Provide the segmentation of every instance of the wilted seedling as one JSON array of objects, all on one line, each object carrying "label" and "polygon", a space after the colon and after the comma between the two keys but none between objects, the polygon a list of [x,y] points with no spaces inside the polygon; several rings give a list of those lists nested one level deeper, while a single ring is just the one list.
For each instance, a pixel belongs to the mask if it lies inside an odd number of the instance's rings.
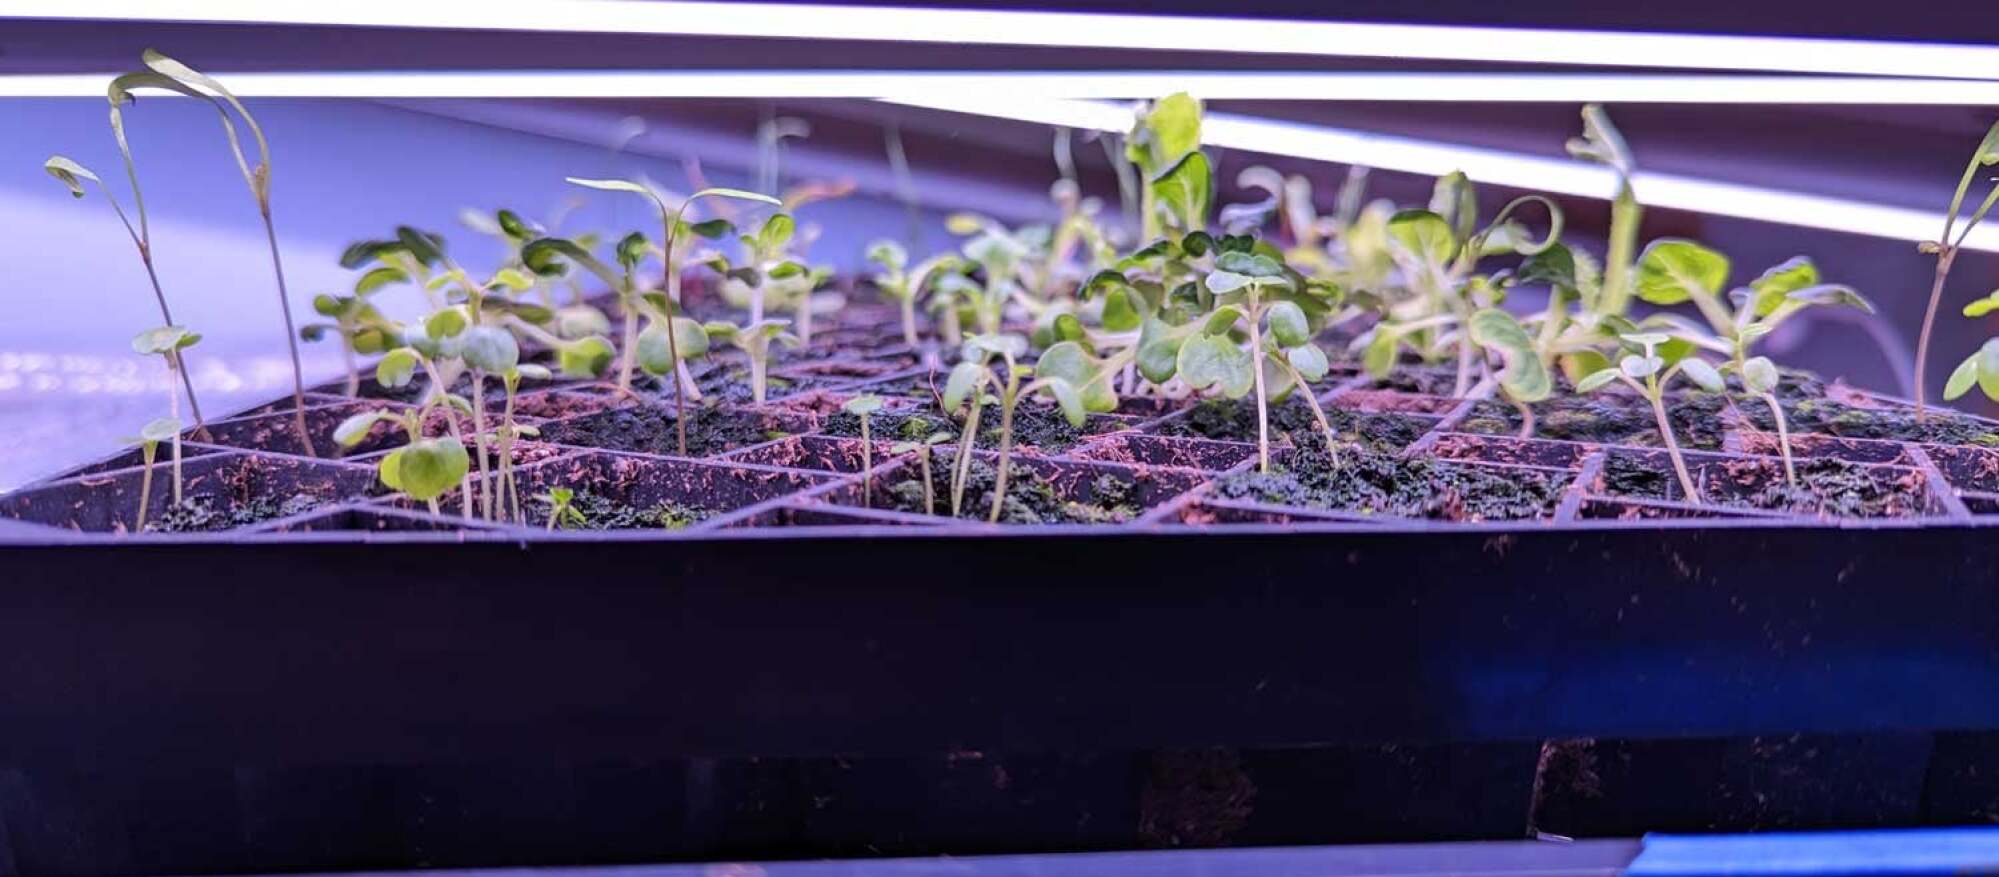
[{"label": "wilted seedling", "polygon": [[538,497],[548,508],[545,530],[552,531],[559,528],[566,529],[579,529],[585,527],[588,523],[584,514],[573,505],[575,497],[573,489],[565,487],[552,487]]},{"label": "wilted seedling", "polygon": [[863,503],[864,507],[871,506],[872,488],[872,441],[870,433],[870,425],[871,415],[883,407],[884,401],[879,395],[865,394],[849,399],[842,407],[845,412],[856,415],[860,422],[861,446],[863,461],[864,488]]},{"label": "wilted seedling", "polygon": [[[243,104],[217,80],[148,48],[141,58],[150,71],[123,75],[113,80],[107,92],[111,107],[111,124],[122,151],[130,158],[122,122],[123,105],[133,100],[132,90],[140,88],[160,88],[209,102],[219,114],[232,155],[256,203],[265,230],[274,273],[294,381],[294,425],[304,452],[309,456],[315,453],[304,415],[303,371],[298,352],[298,337],[292,319],[287,288],[272,217],[270,193],[272,164],[268,143],[258,123]],[[247,159],[230,114],[232,110],[245,124],[253,138],[259,159],[254,165]]]},{"label": "wilted seedling", "polygon": [[1664,396],[1674,378],[1682,375],[1702,389],[1716,393],[1726,392],[1726,385],[1719,372],[1705,360],[1689,355],[1669,363],[1659,349],[1673,339],[1663,333],[1637,333],[1623,336],[1622,340],[1631,348],[1615,367],[1604,369],[1582,378],[1576,388],[1579,393],[1593,392],[1614,382],[1621,382],[1635,390],[1651,404],[1660,433],[1685,496],[1689,502],[1700,503],[1700,493],[1691,476],[1679,449],[1664,403]]},{"label": "wilted seedling", "polygon": [[910,267],[907,252],[899,243],[883,240],[870,245],[867,257],[884,270],[875,275],[875,283],[880,290],[899,304],[904,342],[914,348],[920,342],[916,321],[916,303],[939,272],[954,272],[960,262],[956,254],[948,253],[939,254]]},{"label": "wilted seedling", "polygon": [[[132,349],[139,354],[161,356],[170,373],[184,370],[183,352],[201,340],[200,335],[178,326],[163,326],[137,334],[131,343]],[[161,440],[159,433],[163,431],[169,433],[168,439],[171,443],[172,474],[174,504],[178,505],[182,498],[181,458],[182,454],[179,427],[179,394],[169,388],[170,417],[150,422],[141,437],[155,443]],[[150,453],[148,453],[148,475],[150,472]]]},{"label": "wilted seedling", "polygon": [[[965,482],[969,475],[981,407],[989,402],[1001,408],[1000,437],[993,502],[988,521],[997,524],[1002,510],[1009,474],[1015,409],[1021,397],[1045,393],[1053,397],[1070,425],[1080,429],[1086,421],[1087,413],[1081,389],[1062,375],[1021,365],[1017,361],[1027,350],[1027,340],[1016,335],[982,335],[967,339],[960,363],[951,370],[941,402],[947,412],[955,412],[969,400],[971,405],[953,475],[952,515],[959,515]],[[991,363],[996,356],[1001,363],[1004,382],[994,375]],[[997,398],[987,393],[988,388],[1000,390]],[[1044,355],[1043,364],[1051,353],[1061,357],[1053,348]]]},{"label": "wilted seedling", "polygon": [[140,447],[142,459],[141,489],[134,532],[143,532],[145,528],[158,445],[162,442],[173,442],[173,500],[175,507],[182,503],[179,444],[180,423],[175,417],[164,417],[148,422],[138,436],[125,438],[125,442],[136,444]]},{"label": "wilted seedling", "polygon": [[932,484],[931,456],[936,445],[953,440],[954,436],[947,432],[939,432],[931,435],[920,441],[906,441],[898,443],[891,447],[890,452],[897,455],[913,453],[917,456],[922,488],[922,492],[925,514],[935,514],[934,491]]},{"label": "wilted seedling", "polygon": [[[1993,185],[1954,239],[1952,234],[1970,186],[1981,169],[1999,164],[1999,123],[1993,123],[1967,165],[1950,203],[1941,235],[1937,240],[1921,243],[1919,250],[1937,256],[1933,284],[1919,335],[1914,373],[1916,413],[1919,422],[1927,418],[1925,377],[1929,343],[1937,310],[1949,275],[1957,255],[1975,227],[1986,218],[1999,201],[1999,185]],[[1969,388],[1960,386],[1959,395]],[[1950,382],[1958,383],[1955,373]],[[1965,371],[1961,364],[1957,372]]]},{"label": "wilted seedling", "polygon": [[[116,197],[95,174],[77,162],[62,156],[53,156],[44,163],[45,170],[64,185],[75,198],[82,199],[86,194],[82,181],[87,180],[96,184],[133,241],[155,295],[163,323],[170,326],[174,321],[155,269],[147,214],[132,158],[121,129],[115,123],[119,115],[113,111],[114,128],[131,184],[138,224],[136,228],[125,213]],[[206,427],[187,369],[177,369],[198,432],[205,431]]]}]

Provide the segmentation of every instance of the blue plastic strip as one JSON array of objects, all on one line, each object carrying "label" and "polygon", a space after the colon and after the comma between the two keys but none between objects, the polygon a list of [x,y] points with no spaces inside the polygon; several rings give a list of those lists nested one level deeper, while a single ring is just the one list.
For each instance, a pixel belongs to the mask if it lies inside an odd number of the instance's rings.
[{"label": "blue plastic strip", "polygon": [[1950,875],[1999,874],[1999,828],[1978,828],[1730,835],[1647,835],[1640,854],[1624,873],[1630,877],[1705,877],[1709,875],[1864,877],[1871,875]]}]

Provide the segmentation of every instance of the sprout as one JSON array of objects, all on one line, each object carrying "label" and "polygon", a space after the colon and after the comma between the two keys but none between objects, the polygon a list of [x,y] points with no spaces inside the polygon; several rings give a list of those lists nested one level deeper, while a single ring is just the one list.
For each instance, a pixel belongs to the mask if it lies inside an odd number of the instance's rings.
[{"label": "sprout", "polygon": [[1621,336],[1629,351],[1616,367],[1600,370],[1583,378],[1575,388],[1581,393],[1593,392],[1613,382],[1621,382],[1635,390],[1650,402],[1662,438],[1683,491],[1689,502],[1701,503],[1699,490],[1690,475],[1680,451],[1665,409],[1664,395],[1674,377],[1683,375],[1704,390],[1718,393],[1726,391],[1725,383],[1719,372],[1705,360],[1682,353],[1683,358],[1669,363],[1661,348],[1673,339],[1663,333],[1635,333]]},{"label": "sprout", "polygon": [[1613,199],[1604,274],[1600,289],[1584,299],[1583,304],[1591,312],[1616,316],[1624,314],[1633,291],[1631,271],[1642,212],[1631,183],[1635,161],[1621,134],[1600,105],[1588,104],[1582,110],[1583,136],[1570,139],[1566,145],[1571,155],[1607,166],[1617,174],[1618,187]]},{"label": "sprout", "polygon": [[[1055,369],[1031,369],[1016,362],[1027,350],[1027,340],[1017,335],[979,335],[965,341],[960,363],[951,370],[941,401],[947,412],[955,412],[969,400],[971,404],[953,474],[952,516],[960,514],[965,483],[968,478],[981,407],[989,403],[1001,406],[1001,438],[992,506],[988,521],[997,524],[1002,509],[1009,474],[1013,418],[1019,398],[1045,392],[1054,398],[1070,425],[1081,429],[1087,416],[1081,390],[1063,375],[1052,373]],[[990,364],[995,357],[1001,359],[1004,384],[995,376]],[[997,398],[985,392],[990,387],[1001,390]],[[1043,358],[1043,362],[1057,352],[1053,348]],[[1023,385],[1023,378],[1034,377]]]},{"label": "sprout", "polygon": [[[131,342],[132,350],[143,355],[160,355],[171,373],[184,370],[183,351],[200,341],[201,336],[181,327],[168,325],[141,332]],[[169,389],[170,417],[149,423],[141,438],[155,445],[165,436],[171,443],[173,499],[177,507],[182,501],[182,453],[179,422],[178,393]],[[149,445],[145,450],[148,480],[150,476],[152,452]],[[143,530],[143,511],[147,498],[142,484],[141,517],[140,526]]]},{"label": "sprout", "polygon": [[750,362],[752,399],[758,404],[767,400],[767,376],[772,342],[794,347],[803,341],[787,331],[788,321],[765,318],[766,295],[775,284],[788,293],[798,293],[802,286],[806,298],[824,275],[786,256],[785,249],[792,238],[795,226],[790,214],[778,213],[768,217],[755,233],[739,236],[748,256],[748,264],[733,266],[725,255],[709,253],[704,262],[724,279],[724,288],[736,290],[749,311],[746,322],[740,326],[723,321],[711,321],[703,326],[709,335],[744,350]]},{"label": "sprout", "polygon": [[[277,290],[294,380],[294,425],[306,455],[316,454],[305,421],[303,376],[284,273],[272,217],[270,196],[272,164],[268,143],[258,123],[243,104],[217,80],[148,48],[141,56],[149,71],[123,75],[113,80],[108,90],[113,131],[130,169],[130,154],[122,124],[123,105],[133,100],[132,91],[138,88],[160,88],[209,102],[219,114],[232,155],[256,203],[264,228],[277,284]],[[245,155],[230,110],[243,120],[255,143],[258,159],[253,166]]]},{"label": "sprout", "polygon": [[[96,184],[112,208],[134,244],[156,297],[163,323],[172,326],[174,321],[155,269],[148,220],[142,193],[138,185],[135,166],[121,131],[114,126],[132,189],[138,223],[136,229],[125,213],[116,197],[99,177],[79,163],[60,155],[47,159],[43,168],[53,177],[65,185],[74,198],[82,199],[87,194],[81,181],[86,180]],[[206,432],[206,426],[187,369],[177,369],[198,432]],[[118,119],[115,109],[113,119]]]},{"label": "sprout", "polygon": [[142,458],[142,480],[134,532],[143,532],[145,528],[158,445],[164,441],[174,442],[174,503],[177,507],[182,501],[181,490],[179,445],[178,438],[181,428],[180,422],[175,417],[163,417],[149,422],[143,427],[139,436],[123,439],[140,446]]},{"label": "sprout", "polygon": [[904,341],[913,348],[919,344],[915,315],[916,302],[935,278],[943,274],[962,277],[954,272],[960,265],[958,257],[951,253],[940,254],[909,268],[907,251],[897,243],[885,240],[874,243],[868,249],[867,258],[884,269],[873,278],[879,289],[899,304]]},{"label": "sprout", "polygon": [[951,440],[955,437],[946,431],[930,435],[921,441],[907,441],[898,443],[891,447],[891,453],[899,455],[913,452],[917,456],[921,480],[925,514],[935,514],[934,491],[932,483],[931,457],[934,446]]},{"label": "sprout", "polygon": [[552,532],[559,527],[563,529],[578,529],[586,526],[588,522],[584,514],[573,505],[575,494],[571,488],[563,487],[552,487],[537,498],[549,507],[545,529]]},{"label": "sprout", "polygon": [[[345,448],[359,444],[379,421],[397,425],[408,435],[408,443],[384,456],[377,465],[378,478],[386,486],[428,506],[433,513],[439,512],[438,498],[454,486],[459,486],[467,517],[471,516],[471,496],[469,488],[470,457],[460,436],[453,410],[470,410],[470,404],[453,394],[437,393],[415,409],[400,411],[377,410],[354,415],[339,423],[334,432],[335,441]],[[432,368],[427,358],[413,348],[400,348],[385,356],[377,366],[377,380],[385,386],[407,386],[417,367]],[[445,408],[445,420],[452,434],[437,439],[424,436],[424,420],[441,406]]]},{"label": "sprout", "polygon": [[1211,164],[1201,150],[1202,103],[1184,93],[1177,93],[1142,107],[1126,143],[1126,156],[1141,174],[1140,203],[1141,232],[1145,241],[1155,240],[1166,234],[1180,235],[1205,229],[1207,213],[1214,188]]},{"label": "sprout", "polygon": [[860,422],[864,483],[863,507],[871,506],[872,486],[872,443],[870,433],[870,416],[883,407],[884,401],[881,397],[873,394],[864,394],[850,399],[842,406],[845,411],[858,417]]},{"label": "sprout", "polygon": [[[1927,420],[1925,375],[1929,343],[1935,317],[1949,273],[1960,250],[1972,231],[1999,202],[1999,185],[1995,185],[1977,206],[1959,234],[1953,239],[1952,233],[1970,186],[1981,169],[1999,163],[1999,123],[1995,123],[1988,131],[1968,163],[1953,196],[1946,214],[1942,233],[1937,240],[1919,244],[1919,250],[1937,256],[1933,284],[1919,336],[1914,375],[1916,414],[1919,421]],[[1959,395],[1969,387],[1961,385]],[[1958,383],[1954,373],[1951,383]],[[1947,392],[1946,399],[1955,398]],[[1958,373],[1965,369],[1961,364]]]}]

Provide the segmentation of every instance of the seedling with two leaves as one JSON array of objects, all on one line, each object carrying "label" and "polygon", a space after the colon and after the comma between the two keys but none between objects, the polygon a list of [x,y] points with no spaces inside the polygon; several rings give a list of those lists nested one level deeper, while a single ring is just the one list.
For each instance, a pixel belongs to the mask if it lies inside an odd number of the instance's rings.
[{"label": "seedling with two leaves", "polygon": [[[179,392],[168,390],[170,416],[147,423],[138,440],[145,461],[137,529],[143,531],[146,510],[149,500],[151,475],[157,444],[162,441],[170,442],[173,504],[178,507],[183,500],[182,451],[180,431]],[[139,354],[160,356],[171,373],[184,372],[184,351],[200,341],[201,336],[182,327],[168,325],[140,332],[131,342],[132,349]]]},{"label": "seedling with two leaves", "polygon": [[1687,502],[1701,503],[1701,492],[1691,476],[1681,452],[1665,407],[1665,396],[1676,378],[1683,377],[1705,391],[1720,393],[1726,390],[1724,379],[1713,365],[1683,349],[1677,356],[1669,356],[1661,349],[1674,339],[1665,333],[1645,332],[1621,336],[1626,351],[1616,366],[1600,370],[1583,378],[1575,387],[1579,393],[1594,392],[1616,382],[1627,385],[1650,403],[1661,437]]},{"label": "seedling with two leaves", "polygon": [[[969,406],[953,472],[951,509],[954,517],[961,512],[965,483],[969,475],[982,409],[989,404],[1000,407],[1000,438],[993,501],[988,520],[994,524],[1000,519],[1009,477],[1015,411],[1020,399],[1045,394],[1052,397],[1071,426],[1081,429],[1087,417],[1083,391],[1062,372],[1074,356],[1051,348],[1034,368],[1018,362],[1028,351],[1027,339],[1017,335],[978,335],[966,340],[960,361],[950,372],[941,402],[948,414]],[[1057,363],[1049,363],[1049,356],[1057,357]],[[994,360],[998,360],[999,372],[995,373]]]}]

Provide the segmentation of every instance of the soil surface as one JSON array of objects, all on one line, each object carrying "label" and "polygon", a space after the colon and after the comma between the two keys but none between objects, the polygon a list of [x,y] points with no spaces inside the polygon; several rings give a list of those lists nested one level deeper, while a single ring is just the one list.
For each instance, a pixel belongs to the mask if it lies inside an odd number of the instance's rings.
[{"label": "soil surface", "polygon": [[577,491],[569,506],[582,515],[582,522],[569,521],[565,528],[591,530],[630,530],[653,529],[679,530],[714,516],[716,512],[707,508],[669,501],[642,506],[635,506],[618,499],[589,491]]},{"label": "soil surface", "polygon": [[[1655,415],[1646,401],[1629,395],[1599,394],[1584,396],[1561,396],[1530,405],[1537,421],[1531,437],[1593,443],[1664,447]],[[1720,450],[1724,439],[1724,413],[1729,401],[1720,395],[1696,392],[1668,400],[1668,418],[1683,449]],[[1477,434],[1517,436],[1521,423],[1518,409],[1503,401],[1487,400],[1477,403],[1457,431]],[[1737,408],[1746,411],[1752,405],[1738,401]]]},{"label": "soil surface", "polygon": [[[1023,401],[1016,406],[1013,422],[1015,451],[1054,453],[1064,452],[1090,437],[1112,431],[1124,426],[1124,422],[1092,414],[1078,430],[1055,408]],[[963,424],[931,412],[895,413],[879,412],[869,417],[870,437],[883,441],[919,441],[937,433],[956,434]],[[980,417],[980,431],[975,447],[996,451],[1002,443],[1001,416],[997,405],[988,405]],[[822,432],[843,437],[860,437],[859,416],[842,411],[825,416],[821,425]]]},{"label": "soil surface", "polygon": [[[1251,442],[1258,441],[1256,405],[1253,400],[1208,399],[1196,403],[1187,415],[1162,421],[1148,431],[1160,435]],[[1398,450],[1412,443],[1430,428],[1432,421],[1402,415],[1361,413],[1327,406],[1324,411],[1337,436],[1344,442],[1354,442],[1379,450]],[[1268,409],[1268,424],[1273,441],[1289,435],[1295,445],[1307,439],[1321,440],[1320,427],[1308,403],[1301,398],[1293,397]]]},{"label": "soil surface", "polygon": [[190,497],[147,520],[145,532],[182,533],[209,532],[235,529],[304,513],[328,504],[331,500],[308,494],[298,494],[282,500],[270,497],[260,497],[247,501],[218,504],[215,497]]},{"label": "soil surface", "polygon": [[[673,407],[653,404],[612,410],[543,426],[541,440],[571,445],[678,456],[679,452]],[[707,456],[791,435],[752,412],[733,412],[703,405],[687,408],[687,453],[691,456]]]},{"label": "soil surface", "polygon": [[[1693,473],[1705,503],[1792,513],[1841,517],[1902,517],[1921,514],[1926,507],[1922,476],[1912,470],[1867,465],[1831,458],[1796,459],[1797,485],[1787,483],[1779,461],[1749,457],[1699,468]],[[1605,463],[1600,482],[1601,492],[1627,497],[1684,501],[1671,468],[1655,468],[1630,456],[1612,455]]]},{"label": "soil surface", "polygon": [[[1071,501],[1027,466],[1012,465],[1010,469],[999,521],[1005,524],[1092,524],[1127,523],[1143,511],[1134,482],[1109,472],[1092,482],[1088,501]],[[975,458],[970,466],[958,519],[985,521],[990,517],[997,474],[993,466]],[[876,489],[876,507],[921,514],[934,512],[926,511],[920,473],[912,464],[910,474],[918,476]],[[952,453],[941,450],[933,454],[930,473],[936,515],[950,515]]]},{"label": "soil surface", "polygon": [[1339,446],[1336,455],[1328,454],[1323,444],[1314,440],[1287,455],[1282,464],[1266,475],[1253,469],[1218,479],[1213,494],[1219,498],[1374,515],[1466,521],[1510,520],[1551,516],[1568,479],[1565,475],[1533,469],[1488,467],[1423,459],[1406,459],[1352,445]]}]

